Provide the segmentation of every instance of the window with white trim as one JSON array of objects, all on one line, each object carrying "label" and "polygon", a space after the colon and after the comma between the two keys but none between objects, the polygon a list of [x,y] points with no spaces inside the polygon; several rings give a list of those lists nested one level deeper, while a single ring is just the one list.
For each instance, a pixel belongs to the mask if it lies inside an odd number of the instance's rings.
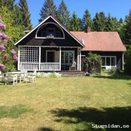
[{"label": "window with white trim", "polygon": [[61,55],[62,59],[61,57],[62,63],[62,65],[72,65],[72,64],[74,60],[74,51],[62,51],[62,57]]},{"label": "window with white trim", "polygon": [[106,66],[116,67],[116,56],[103,56],[101,57],[102,59],[102,67],[108,67]]},{"label": "window with white trim", "polygon": [[20,62],[39,62],[39,47],[20,47]]}]

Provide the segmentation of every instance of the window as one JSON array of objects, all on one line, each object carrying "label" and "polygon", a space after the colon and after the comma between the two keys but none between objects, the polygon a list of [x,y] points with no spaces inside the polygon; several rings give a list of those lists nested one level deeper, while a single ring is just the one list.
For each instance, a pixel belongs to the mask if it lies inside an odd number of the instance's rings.
[{"label": "window", "polygon": [[62,59],[61,57],[62,61],[62,65],[72,65],[72,64],[74,60],[74,51],[62,51]]},{"label": "window", "polygon": [[102,67],[107,67],[108,66],[115,67],[116,65],[116,56],[104,56],[100,57],[102,58]]},{"label": "window", "polygon": [[36,38],[52,39],[57,39],[55,38],[60,39],[66,38],[65,37],[65,35],[63,29],[56,24],[52,22],[46,22],[48,23],[44,23],[44,25],[43,25],[37,30],[36,34]]},{"label": "window", "polygon": [[37,47],[20,47],[20,62],[39,62],[39,48]]}]

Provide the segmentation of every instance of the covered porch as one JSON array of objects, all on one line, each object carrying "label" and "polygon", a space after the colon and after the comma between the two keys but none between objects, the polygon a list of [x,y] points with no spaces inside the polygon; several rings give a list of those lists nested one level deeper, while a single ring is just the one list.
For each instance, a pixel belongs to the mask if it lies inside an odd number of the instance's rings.
[{"label": "covered porch", "polygon": [[55,47],[45,46],[19,46],[18,51],[18,70],[37,71],[65,71],[72,70],[81,71],[81,48],[77,47],[59,47],[53,46]]}]

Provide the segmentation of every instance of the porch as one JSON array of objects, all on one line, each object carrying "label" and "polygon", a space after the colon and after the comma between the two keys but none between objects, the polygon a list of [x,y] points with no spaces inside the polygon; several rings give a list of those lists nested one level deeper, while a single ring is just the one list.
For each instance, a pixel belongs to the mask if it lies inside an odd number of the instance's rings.
[{"label": "porch", "polygon": [[81,48],[75,47],[54,47],[46,46],[48,47],[42,46],[19,46],[18,51],[18,70],[23,70],[32,71],[36,70],[37,71],[59,71],[72,70],[72,69],[77,71],[81,71]]}]

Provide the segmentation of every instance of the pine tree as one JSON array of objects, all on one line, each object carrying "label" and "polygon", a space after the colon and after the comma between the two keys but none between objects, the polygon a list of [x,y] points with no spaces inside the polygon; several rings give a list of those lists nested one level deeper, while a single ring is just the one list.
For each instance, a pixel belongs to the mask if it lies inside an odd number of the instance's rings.
[{"label": "pine tree", "polygon": [[13,9],[15,4],[15,0],[0,0],[0,7],[5,6],[10,10],[12,10]]},{"label": "pine tree", "polygon": [[50,15],[52,15],[55,19],[56,17],[56,13],[57,15],[56,11],[57,13],[56,8],[56,7],[53,1],[54,0],[45,0],[45,1],[42,8],[40,12],[40,17],[39,22],[40,22]]},{"label": "pine tree", "polygon": [[30,15],[27,2],[26,0],[20,0],[19,7],[20,5],[20,9],[22,16],[23,24],[26,30],[30,30],[32,27],[31,20],[30,19]]},{"label": "pine tree", "polygon": [[106,29],[106,23],[107,19],[104,13],[105,12],[99,12],[101,13],[96,13],[96,14],[93,20],[93,30],[98,31],[105,31]]},{"label": "pine tree", "polygon": [[111,17],[110,13],[107,18],[106,27],[107,28],[104,30],[108,31],[116,31],[118,27],[119,24],[116,17]]},{"label": "pine tree", "polygon": [[83,30],[85,31],[88,27],[92,28],[92,23],[91,16],[88,10],[85,10],[85,12],[82,20]]},{"label": "pine tree", "polygon": [[125,40],[126,44],[127,44],[131,45],[131,11],[130,9],[129,14],[126,18],[126,23],[127,23],[125,35]]},{"label": "pine tree", "polygon": [[72,14],[72,15],[70,23],[70,30],[73,31],[79,31],[80,29],[80,20],[77,16],[75,12]]},{"label": "pine tree", "polygon": [[67,29],[69,29],[70,19],[70,15],[66,5],[64,1],[65,0],[62,0],[60,5],[59,6],[57,13],[57,16],[60,23]]}]

